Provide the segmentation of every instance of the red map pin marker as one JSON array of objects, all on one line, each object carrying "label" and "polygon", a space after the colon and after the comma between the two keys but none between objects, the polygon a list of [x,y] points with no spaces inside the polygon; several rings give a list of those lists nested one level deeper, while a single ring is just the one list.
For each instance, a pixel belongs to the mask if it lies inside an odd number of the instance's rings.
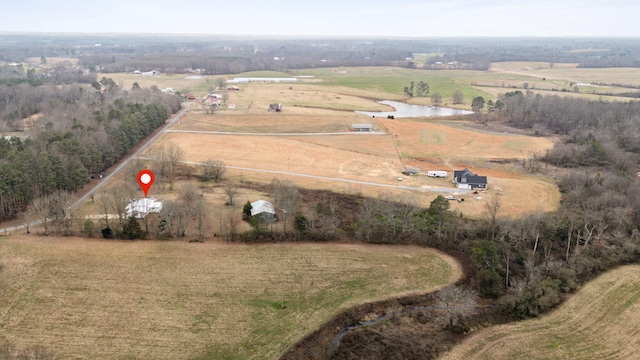
[{"label": "red map pin marker", "polygon": [[144,193],[145,198],[146,197],[149,189],[154,182],[155,177],[153,173],[149,170],[141,170],[137,176],[137,180]]}]

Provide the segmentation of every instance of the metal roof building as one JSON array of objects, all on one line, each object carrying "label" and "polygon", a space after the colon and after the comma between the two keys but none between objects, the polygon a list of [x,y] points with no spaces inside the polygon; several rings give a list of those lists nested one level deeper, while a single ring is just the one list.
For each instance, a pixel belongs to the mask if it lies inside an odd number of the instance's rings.
[{"label": "metal roof building", "polygon": [[352,124],[352,131],[369,131],[369,132],[373,130],[372,124],[368,123],[356,123]]}]

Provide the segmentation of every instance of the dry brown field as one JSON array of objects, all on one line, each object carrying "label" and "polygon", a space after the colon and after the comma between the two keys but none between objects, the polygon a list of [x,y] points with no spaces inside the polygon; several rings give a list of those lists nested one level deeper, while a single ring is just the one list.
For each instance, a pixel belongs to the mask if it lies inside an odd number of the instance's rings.
[{"label": "dry brown field", "polygon": [[440,359],[444,360],[465,359],[490,359],[494,360],[507,359],[637,359],[640,345],[640,324],[638,317],[640,313],[640,266],[626,266],[608,272],[585,285],[580,291],[551,313],[540,318],[488,328],[477,332]]},{"label": "dry brown field", "polygon": [[[419,188],[453,188],[452,180],[432,179],[425,176],[403,177],[402,183],[397,180],[405,166],[412,166],[424,171],[437,169],[450,171],[467,166],[482,175],[490,175],[489,186],[505,198],[503,209],[508,216],[556,209],[559,203],[559,194],[554,184],[543,178],[522,175],[512,166],[498,166],[490,160],[521,159],[524,154],[529,155],[542,152],[553,145],[553,139],[512,134],[494,133],[465,127],[466,121],[431,121],[411,119],[390,120],[353,113],[352,109],[386,110],[386,106],[381,105],[370,99],[343,94],[347,89],[326,88],[308,84],[250,84],[240,91],[230,92],[228,102],[238,104],[236,109],[207,113],[197,104],[192,105],[192,112],[172,129],[194,133],[175,132],[166,134],[160,143],[174,143],[184,149],[186,161],[199,162],[208,159],[223,159],[228,166],[247,168],[242,170],[230,169],[229,174],[237,180],[267,183],[273,178],[290,177],[298,186],[374,196],[391,192],[399,195],[409,191],[388,186],[401,186]],[[354,122],[370,122],[376,131],[384,131],[384,135],[346,133],[342,135],[312,133],[346,132]],[[484,211],[484,200],[471,197],[474,201],[453,205],[467,216],[480,216]],[[426,192],[415,198],[420,205],[427,206],[440,192]],[[283,105],[283,113],[268,112],[268,104],[280,100]],[[285,136],[292,133],[309,134],[306,136]],[[379,183],[387,187],[373,186],[365,183]],[[205,132],[229,132],[235,134],[218,134]],[[361,183],[345,182],[335,179],[356,181]],[[249,169],[263,170],[258,173]]]},{"label": "dry brown field", "polygon": [[[322,70],[317,77],[300,79],[297,83],[241,84],[239,91],[229,91],[227,103],[235,105],[235,109],[217,110],[210,114],[196,101],[192,101],[190,114],[174,126],[172,130],[191,131],[195,133],[167,133],[159,143],[173,143],[185,150],[185,161],[197,162],[209,159],[221,159],[229,166],[247,168],[242,170],[229,169],[228,176],[231,181],[269,183],[274,178],[290,178],[300,187],[330,190],[345,193],[356,193],[375,197],[383,193],[405,194],[417,192],[394,186],[428,189],[438,188],[453,189],[451,179],[432,179],[425,176],[405,177],[399,183],[400,172],[407,166],[425,171],[438,169],[447,171],[467,167],[480,174],[489,176],[489,192],[478,199],[461,194],[468,202],[452,204],[454,208],[471,217],[480,217],[484,212],[484,200],[494,192],[504,198],[502,210],[506,217],[541,211],[550,211],[558,208],[560,195],[556,187],[549,179],[522,174],[512,160],[543,151],[553,145],[553,139],[481,131],[465,126],[466,121],[430,121],[409,119],[387,120],[356,114],[354,110],[383,111],[391,110],[374,99],[406,100],[403,95],[340,85],[331,86],[323,85]],[[150,77],[128,74],[107,74],[126,88],[136,81],[142,86],[172,87],[176,90],[188,89],[200,98],[215,86],[216,75],[191,80],[182,75],[162,75]],[[346,132],[355,122],[368,122],[387,135],[309,135],[313,133]],[[413,196],[419,205],[426,206],[441,192],[420,191],[420,196]],[[283,103],[283,113],[268,112],[268,105],[274,102]],[[302,133],[308,136],[256,135],[260,133]],[[486,76],[479,72],[469,72],[474,78]],[[228,132],[236,135],[224,135],[205,132]],[[522,75],[499,74],[524,79]],[[349,75],[349,69],[343,69],[343,76]],[[505,161],[506,165],[497,164],[494,160]],[[422,103],[414,98],[411,103]],[[333,70],[328,76],[337,76]],[[367,183],[383,184],[375,186]]]},{"label": "dry brown field", "polygon": [[367,302],[416,292],[424,293],[454,281],[461,275],[461,270],[452,259],[425,248],[401,246],[373,246],[346,244],[291,244],[245,245],[215,242],[197,243],[150,241],[134,242],[13,235],[0,238],[0,252],[2,295],[0,299],[0,322],[1,336],[16,344],[19,348],[39,344],[56,353],[59,359],[218,359],[222,358],[275,359],[290,346],[343,309]]}]

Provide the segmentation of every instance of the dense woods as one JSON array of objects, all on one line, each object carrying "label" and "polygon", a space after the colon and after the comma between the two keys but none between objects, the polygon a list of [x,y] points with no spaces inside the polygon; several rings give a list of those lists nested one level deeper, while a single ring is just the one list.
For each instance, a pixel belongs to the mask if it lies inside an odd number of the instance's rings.
[{"label": "dense woods", "polygon": [[[114,72],[159,70],[164,73],[182,73],[200,68],[204,74],[228,74],[259,70],[291,71],[306,68],[349,66],[382,66],[415,67],[431,69],[463,69],[486,70],[491,62],[508,61],[531,61],[548,62],[552,67],[554,63],[577,63],[581,67],[640,67],[640,47],[633,39],[530,38],[524,41],[520,38],[466,38],[446,39],[434,38],[412,39],[395,39],[373,38],[351,39],[328,38],[318,39],[269,39],[252,37],[196,36],[82,36],[76,35],[62,36],[5,34],[0,36],[0,61],[24,62],[29,58],[63,57],[78,58],[83,69],[108,73]],[[65,78],[83,75],[72,72],[64,72],[56,75],[62,82]],[[0,68],[0,78],[4,77],[5,70]],[[428,54],[426,60],[420,57]]]},{"label": "dense woods", "polygon": [[5,219],[11,218],[24,209],[34,198],[48,195],[60,190],[75,191],[120,159],[143,138],[165,122],[170,113],[179,110],[179,99],[158,92],[144,91],[126,92],[115,88],[102,92],[86,85],[77,84],[65,86],[49,84],[34,86],[28,84],[0,85],[0,126],[3,131],[24,131],[0,139],[0,218]]}]

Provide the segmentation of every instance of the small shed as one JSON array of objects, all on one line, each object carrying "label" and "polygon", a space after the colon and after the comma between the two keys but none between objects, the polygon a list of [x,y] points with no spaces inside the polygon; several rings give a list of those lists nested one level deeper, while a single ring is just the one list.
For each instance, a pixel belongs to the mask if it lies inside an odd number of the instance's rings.
[{"label": "small shed", "polygon": [[413,175],[418,175],[418,171],[417,169],[405,168],[402,172],[403,174],[408,176]]},{"label": "small shed", "polygon": [[273,103],[269,105],[269,111],[281,112],[282,110],[282,104],[280,103]]},{"label": "small shed", "polygon": [[372,124],[368,123],[353,123],[351,129],[353,130],[351,131],[362,132],[371,132],[373,129]]},{"label": "small shed", "polygon": [[252,208],[251,209],[251,216],[262,216],[267,223],[271,223],[275,222],[276,218],[276,213],[274,207],[270,202],[263,200],[258,200],[251,203]]},{"label": "small shed", "polygon": [[127,217],[144,218],[152,213],[159,213],[162,208],[162,202],[159,202],[154,199],[146,198],[141,199],[134,199],[125,207]]}]

